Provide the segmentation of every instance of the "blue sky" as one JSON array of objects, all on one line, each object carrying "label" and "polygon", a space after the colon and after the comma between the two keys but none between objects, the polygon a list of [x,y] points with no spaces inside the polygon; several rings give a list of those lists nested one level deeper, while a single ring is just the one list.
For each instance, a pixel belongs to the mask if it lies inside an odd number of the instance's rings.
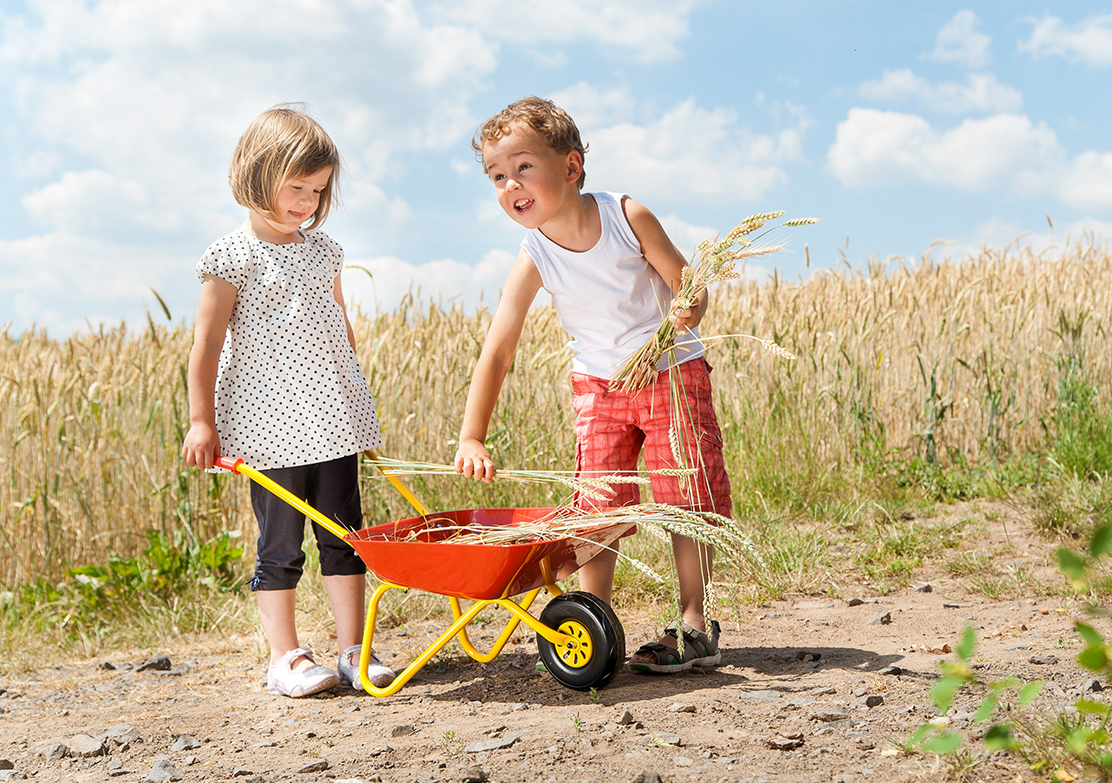
[{"label": "blue sky", "polygon": [[243,221],[226,185],[226,162],[243,127],[259,112],[280,101],[304,101],[337,142],[344,158],[343,203],[324,228],[345,247],[349,266],[343,281],[350,303],[368,313],[392,309],[407,292],[469,309],[494,303],[522,233],[500,210],[468,144],[479,122],[526,93],[550,97],[573,113],[588,144],[587,189],[624,191],[656,212],[683,253],[754,212],[782,209],[791,217],[818,216],[821,224],[780,233],[788,247],[745,271],[799,281],[823,267],[862,267],[875,258],[965,257],[983,246],[1060,247],[1092,234],[1101,242],[1112,222],[1112,121],[1108,85],[1112,70],[1112,11],[1094,2],[896,3],[886,0],[782,0],[777,3],[718,0],[576,0],[530,3],[493,0],[209,0],[31,0],[0,5],[0,321],[13,336],[34,325],[58,337],[104,325],[166,322],[152,290],[167,303],[173,322],[191,322],[200,290],[192,269],[207,245]]}]

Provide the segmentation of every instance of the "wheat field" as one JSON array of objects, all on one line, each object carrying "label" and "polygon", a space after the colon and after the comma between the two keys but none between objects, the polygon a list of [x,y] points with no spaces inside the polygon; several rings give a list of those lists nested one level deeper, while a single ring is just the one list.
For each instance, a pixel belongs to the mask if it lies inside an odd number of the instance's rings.
[{"label": "wheat field", "polygon": [[[869,264],[868,269],[820,271],[804,282],[730,283],[714,288],[703,336],[741,333],[773,340],[799,357],[790,363],[749,340],[725,339],[707,351],[737,509],[744,514],[746,496],[777,487],[782,498],[812,490],[816,484],[852,481],[885,460],[982,463],[1043,449],[1056,421],[1061,374],[1078,367],[1096,384],[1101,402],[1112,401],[1112,354],[1105,345],[1112,312],[1112,259],[1106,247],[1084,242],[1039,257],[1023,249],[991,250],[962,261]],[[57,339],[32,329],[18,336],[0,332],[0,463],[6,482],[0,501],[0,583],[11,590],[36,578],[59,579],[67,568],[141,550],[148,529],[182,530],[202,541],[222,530],[239,530],[248,543],[255,538],[245,478],[190,472],[177,455],[187,422],[185,370],[192,335],[185,324],[160,326],[151,321],[142,329],[122,327]],[[488,311],[465,312],[407,300],[391,313],[372,318],[353,313],[360,360],[376,396],[387,458],[438,463],[451,461],[471,371],[490,320]],[[569,470],[573,460],[568,351],[554,311],[541,306],[531,314],[491,427],[489,442],[500,465],[535,470]],[[487,488],[452,477],[423,480],[411,480],[417,495],[433,509],[560,503],[562,490],[504,482]],[[374,523],[413,515],[403,499],[368,467],[364,472],[364,510]]]}]

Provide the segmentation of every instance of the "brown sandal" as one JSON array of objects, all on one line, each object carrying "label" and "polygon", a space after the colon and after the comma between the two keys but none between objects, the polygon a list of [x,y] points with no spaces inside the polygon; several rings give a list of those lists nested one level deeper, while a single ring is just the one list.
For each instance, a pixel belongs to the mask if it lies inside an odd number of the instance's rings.
[{"label": "brown sandal", "polygon": [[[660,642],[649,642],[640,647],[628,663],[628,667],[635,672],[651,674],[674,674],[689,670],[693,667],[712,667],[721,662],[721,654],[718,648],[720,629],[718,622],[713,620],[708,623],[710,635],[682,622],[668,627],[664,634],[678,640],[678,631],[683,633],[683,651],[681,655],[679,648],[666,645]],[[653,660],[637,660],[637,656],[653,655]]]}]

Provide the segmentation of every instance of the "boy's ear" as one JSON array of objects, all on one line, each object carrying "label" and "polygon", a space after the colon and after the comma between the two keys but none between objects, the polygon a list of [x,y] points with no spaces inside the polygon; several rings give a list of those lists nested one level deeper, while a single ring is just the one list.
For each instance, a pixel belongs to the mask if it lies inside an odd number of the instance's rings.
[{"label": "boy's ear", "polygon": [[567,168],[566,177],[566,181],[571,182],[577,182],[583,170],[583,158],[581,153],[577,150],[572,150],[567,154],[566,161]]}]

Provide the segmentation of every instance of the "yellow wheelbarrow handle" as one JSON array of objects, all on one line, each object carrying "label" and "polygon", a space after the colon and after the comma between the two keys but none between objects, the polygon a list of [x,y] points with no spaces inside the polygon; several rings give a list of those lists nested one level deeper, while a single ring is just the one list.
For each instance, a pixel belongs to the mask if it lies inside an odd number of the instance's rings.
[{"label": "yellow wheelbarrow handle", "polygon": [[242,459],[233,460],[225,457],[216,457],[215,466],[229,470],[234,473],[245,475],[312,519],[338,537],[343,540],[350,531],[337,523],[327,518],[316,509],[298,497],[257,470],[245,464]]},{"label": "yellow wheelbarrow handle", "polygon": [[430,512],[399,478],[382,465],[379,455],[373,450],[368,450],[362,453],[380,470],[384,476],[399,492],[421,516],[428,516]]},{"label": "yellow wheelbarrow handle", "polygon": [[[233,460],[225,457],[217,457],[215,461],[216,466],[247,477],[259,484],[324,527],[342,540],[350,531],[322,514],[316,509],[240,459]],[[365,454],[421,516],[427,516],[430,512],[399,478],[383,467],[376,452],[369,450]]]}]

